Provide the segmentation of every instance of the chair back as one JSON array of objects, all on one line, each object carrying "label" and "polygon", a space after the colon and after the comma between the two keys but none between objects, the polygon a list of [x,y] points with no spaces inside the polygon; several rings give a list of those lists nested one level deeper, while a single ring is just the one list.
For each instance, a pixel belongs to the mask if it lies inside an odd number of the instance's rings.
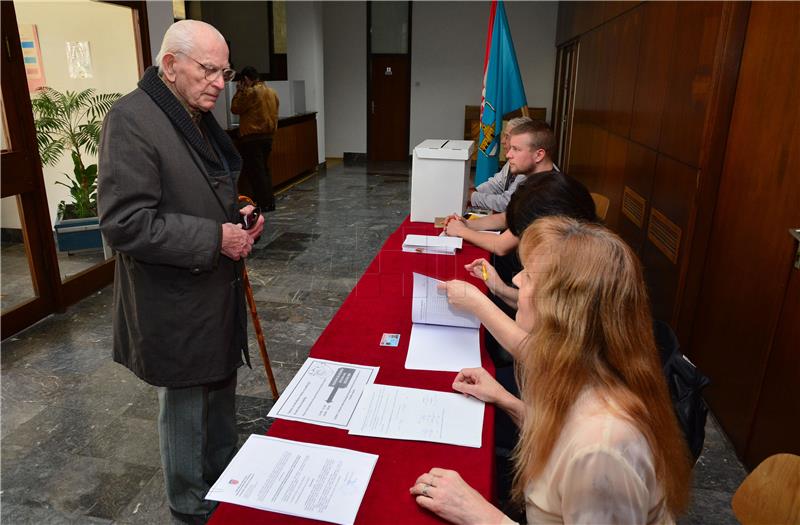
[{"label": "chair back", "polygon": [[767,458],[747,476],[735,493],[732,500],[732,506],[735,516],[743,525],[758,524],[800,524],[800,456],[792,454],[777,454]]},{"label": "chair back", "polygon": [[601,221],[605,221],[610,202],[608,198],[603,195],[596,193],[591,193],[591,196],[595,203],[596,213],[598,217]]}]

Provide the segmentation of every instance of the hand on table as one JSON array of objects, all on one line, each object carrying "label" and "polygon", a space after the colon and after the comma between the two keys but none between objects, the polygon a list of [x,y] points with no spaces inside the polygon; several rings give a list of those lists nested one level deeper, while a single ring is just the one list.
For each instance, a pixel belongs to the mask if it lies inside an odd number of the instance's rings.
[{"label": "hand on table", "polygon": [[414,486],[410,488],[410,492],[415,498],[417,503],[422,507],[433,512],[449,522],[462,525],[500,523],[503,518],[503,514],[482,497],[479,493],[467,484],[456,471],[433,468],[428,472],[418,477]]},{"label": "hand on table", "polygon": [[446,292],[448,299],[448,303],[457,309],[469,312],[475,314],[482,300],[487,298],[475,285],[459,280],[452,280],[437,284],[437,290]]},{"label": "hand on table", "polygon": [[465,218],[458,216],[450,216],[446,221],[444,229],[445,235],[453,237],[463,237],[464,232],[468,231],[470,229],[466,222]]},{"label": "hand on table", "polygon": [[459,372],[452,386],[454,390],[476,398],[487,403],[495,404],[509,393],[483,368],[465,368]]}]

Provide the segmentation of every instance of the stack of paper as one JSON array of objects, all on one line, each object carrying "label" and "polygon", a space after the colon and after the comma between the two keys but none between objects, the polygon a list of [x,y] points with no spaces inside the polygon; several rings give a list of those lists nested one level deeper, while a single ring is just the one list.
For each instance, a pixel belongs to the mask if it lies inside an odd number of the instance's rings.
[{"label": "stack of paper", "polygon": [[276,402],[267,416],[339,428],[347,428],[364,389],[365,385],[372,383],[377,375],[378,367],[360,365],[317,359],[309,357]]},{"label": "stack of paper", "polygon": [[408,234],[402,246],[402,251],[407,252],[454,255],[456,249],[462,249],[463,238],[455,237],[429,236]]},{"label": "stack of paper", "polygon": [[480,367],[480,337],[479,333],[480,321],[470,314],[456,310],[450,306],[446,293],[438,290],[437,286],[441,281],[414,272],[414,286],[412,304],[412,328],[405,367],[407,369],[450,371],[459,371],[464,368]]},{"label": "stack of paper", "polygon": [[359,507],[379,456],[346,449],[299,442],[257,435],[251,435],[206,495],[206,499],[231,503],[286,514],[341,524],[352,524],[355,520]]},{"label": "stack of paper", "polygon": [[483,422],[485,403],[477,399],[460,394],[385,385],[372,384],[366,386],[349,430],[350,434],[385,438],[415,440],[458,445],[476,448],[481,448]]}]

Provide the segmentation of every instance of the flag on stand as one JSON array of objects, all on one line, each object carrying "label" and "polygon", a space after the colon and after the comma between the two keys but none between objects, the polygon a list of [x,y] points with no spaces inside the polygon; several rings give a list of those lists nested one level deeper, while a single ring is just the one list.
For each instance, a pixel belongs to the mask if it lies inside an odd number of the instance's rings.
[{"label": "flag on stand", "polygon": [[500,149],[500,138],[504,115],[519,108],[527,106],[526,97],[502,0],[493,0],[491,6],[484,65],[483,87],[481,103],[481,117],[475,185],[477,186],[499,171],[498,160]]}]

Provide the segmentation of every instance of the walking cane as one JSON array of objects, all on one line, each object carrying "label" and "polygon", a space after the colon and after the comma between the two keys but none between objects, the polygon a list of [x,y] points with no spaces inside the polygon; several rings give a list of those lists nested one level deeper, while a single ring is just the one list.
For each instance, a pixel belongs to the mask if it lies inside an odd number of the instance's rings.
[{"label": "walking cane", "polygon": [[269,358],[267,354],[265,341],[253,294],[246,267],[243,264],[243,282],[247,300],[258,342],[261,357],[263,361],[266,374],[269,381],[274,401],[277,400],[279,396]]}]

